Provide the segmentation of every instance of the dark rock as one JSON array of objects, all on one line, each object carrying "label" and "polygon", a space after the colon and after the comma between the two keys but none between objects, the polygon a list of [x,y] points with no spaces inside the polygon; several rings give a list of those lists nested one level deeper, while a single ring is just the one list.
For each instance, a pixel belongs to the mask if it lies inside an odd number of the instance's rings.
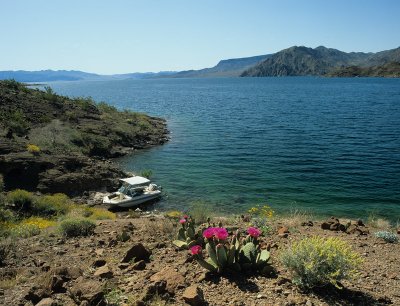
[{"label": "dark rock", "polygon": [[133,265],[133,269],[136,270],[144,270],[146,268],[146,264],[144,260],[141,260],[137,262]]},{"label": "dark rock", "polygon": [[360,226],[365,226],[365,225],[361,219],[360,219],[358,220],[357,221],[357,225]]},{"label": "dark rock", "polygon": [[129,262],[133,259],[135,263],[141,260],[148,261],[151,254],[151,252],[144,247],[141,243],[136,243],[138,244],[133,245],[126,253],[123,259],[122,260],[123,263]]},{"label": "dark rock", "polygon": [[329,230],[331,225],[331,224],[327,222],[323,222],[321,225],[321,228],[325,230]]},{"label": "dark rock", "polygon": [[141,300],[143,301],[147,301],[151,300],[154,296],[161,296],[165,294],[166,292],[166,285],[167,285],[166,281],[157,281],[149,286],[146,290]]},{"label": "dark rock", "polygon": [[95,277],[106,278],[111,278],[113,277],[113,273],[107,265],[104,265],[96,270],[94,274]]},{"label": "dark rock", "polygon": [[199,306],[206,305],[206,301],[204,299],[203,290],[196,285],[192,285],[185,290],[182,296],[183,299],[187,304],[195,306]]},{"label": "dark rock", "polygon": [[92,265],[94,267],[100,267],[106,265],[106,260],[102,259],[98,259],[94,261]]},{"label": "dark rock", "polygon": [[312,227],[314,225],[312,221],[309,221],[301,223],[301,226],[308,226]]}]

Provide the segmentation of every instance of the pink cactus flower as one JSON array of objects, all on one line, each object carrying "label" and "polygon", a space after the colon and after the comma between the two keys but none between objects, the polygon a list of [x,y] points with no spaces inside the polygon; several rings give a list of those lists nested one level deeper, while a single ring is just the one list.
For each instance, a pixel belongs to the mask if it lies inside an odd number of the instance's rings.
[{"label": "pink cactus flower", "polygon": [[228,235],[228,233],[226,229],[224,228],[215,228],[215,237],[220,240],[224,240],[227,239]]},{"label": "pink cactus flower", "polygon": [[202,249],[200,245],[196,245],[190,248],[190,250],[192,255],[196,255],[201,254]]},{"label": "pink cactus flower", "polygon": [[185,219],[180,219],[179,222],[181,224],[183,224],[187,222],[187,220]]},{"label": "pink cactus flower", "polygon": [[211,228],[206,228],[208,229],[204,230],[203,235],[205,238],[210,239],[214,236],[215,232],[215,228],[213,227],[209,227]]},{"label": "pink cactus flower", "polygon": [[183,218],[184,219],[188,219],[190,217],[188,215],[184,215]]},{"label": "pink cactus flower", "polygon": [[260,236],[261,234],[261,230],[257,229],[259,228],[253,227],[249,227],[247,231],[248,234],[252,237],[256,238]]}]

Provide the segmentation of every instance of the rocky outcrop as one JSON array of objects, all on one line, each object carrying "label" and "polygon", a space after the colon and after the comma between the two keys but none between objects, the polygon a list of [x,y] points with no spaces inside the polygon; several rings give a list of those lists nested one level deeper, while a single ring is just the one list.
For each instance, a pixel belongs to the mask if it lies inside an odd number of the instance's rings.
[{"label": "rocky outcrop", "polygon": [[0,81],[0,173],[4,178],[5,191],[18,188],[46,193],[64,193],[70,196],[81,196],[86,191],[109,191],[117,186],[117,179],[127,175],[107,159],[122,156],[137,150],[161,144],[168,140],[165,120],[127,111],[121,112],[106,103],[98,104],[92,100],[79,98],[74,99],[58,95],[49,88],[45,91],[28,88],[19,82],[10,81]]},{"label": "rocky outcrop", "polygon": [[346,232],[346,233],[350,234],[365,235],[369,234],[369,230],[368,229],[361,220],[353,221],[351,221],[345,224],[342,224],[337,218],[333,217],[332,217],[321,224],[321,228],[325,230],[338,231]]},{"label": "rocky outcrop", "polygon": [[31,191],[39,191],[45,193],[64,193],[70,196],[76,196],[81,194],[86,191],[99,190],[110,190],[116,188],[119,178],[127,175],[125,173],[110,162],[95,159],[77,155],[52,155],[46,154],[34,155],[27,152],[14,152],[0,155],[0,168],[4,178],[5,187],[9,190],[17,188],[22,188]]}]

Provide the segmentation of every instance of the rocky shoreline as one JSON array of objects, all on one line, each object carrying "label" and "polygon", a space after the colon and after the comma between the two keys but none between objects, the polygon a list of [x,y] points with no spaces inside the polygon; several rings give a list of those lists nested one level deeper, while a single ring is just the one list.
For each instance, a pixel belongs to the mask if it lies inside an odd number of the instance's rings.
[{"label": "rocky shoreline", "polygon": [[103,103],[98,104],[87,98],[70,99],[56,94],[49,88],[44,91],[29,88],[14,81],[0,81],[0,166],[0,172],[3,176],[6,191],[19,188],[46,193],[64,193],[70,196],[79,196],[86,192],[110,190],[116,187],[118,183],[117,179],[128,175],[110,160],[113,158],[134,153],[134,151],[165,143],[168,139],[168,132],[165,120],[127,111],[120,111]]}]

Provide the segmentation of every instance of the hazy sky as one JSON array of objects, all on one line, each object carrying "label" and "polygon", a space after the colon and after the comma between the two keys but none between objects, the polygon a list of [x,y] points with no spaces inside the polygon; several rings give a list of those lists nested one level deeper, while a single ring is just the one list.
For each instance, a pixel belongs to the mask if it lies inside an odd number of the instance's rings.
[{"label": "hazy sky", "polygon": [[64,0],[0,0],[0,70],[30,70],[57,69],[79,70],[104,74],[151,71],[196,69],[213,66],[221,59],[267,54],[295,45],[314,47],[321,45],[347,51],[373,52],[400,47],[400,0],[295,0],[291,1],[225,0],[130,0]]}]

